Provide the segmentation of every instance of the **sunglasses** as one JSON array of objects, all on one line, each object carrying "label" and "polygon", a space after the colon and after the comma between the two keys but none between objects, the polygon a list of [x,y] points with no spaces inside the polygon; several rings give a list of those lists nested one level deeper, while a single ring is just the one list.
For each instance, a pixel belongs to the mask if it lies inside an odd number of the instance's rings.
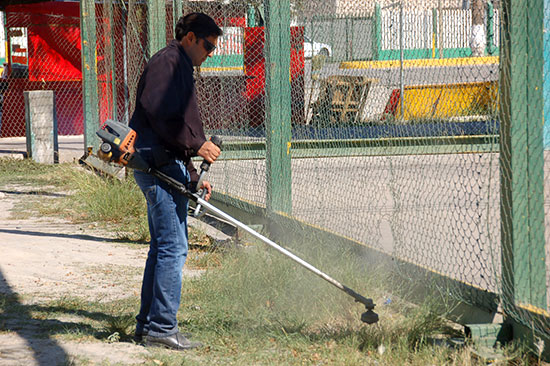
[{"label": "sunglasses", "polygon": [[216,48],[217,47],[206,39],[204,38],[200,38],[204,41],[203,45],[208,54],[212,53]]}]

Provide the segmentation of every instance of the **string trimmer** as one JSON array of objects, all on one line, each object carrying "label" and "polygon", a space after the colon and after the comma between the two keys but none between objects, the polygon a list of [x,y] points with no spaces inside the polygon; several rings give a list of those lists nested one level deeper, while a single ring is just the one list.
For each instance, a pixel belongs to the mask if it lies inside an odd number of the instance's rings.
[{"label": "string trimmer", "polygon": [[[378,315],[373,311],[375,306],[372,299],[366,298],[344,285],[261,234],[204,200],[204,193],[191,191],[186,185],[152,167],[145,161],[134,147],[137,137],[137,133],[127,126],[117,121],[107,120],[102,129],[98,130],[97,134],[103,142],[98,153],[99,157],[106,161],[115,163],[153,175],[166,183],[176,190],[196,203],[197,207],[202,207],[217,216],[240,228],[284,255],[288,257],[346,293],[365,306],[367,310],[361,316],[361,320],[369,325],[378,322]],[[204,161],[201,165],[201,179],[210,166],[208,162]],[[214,137],[210,140],[221,147],[221,140]]]}]

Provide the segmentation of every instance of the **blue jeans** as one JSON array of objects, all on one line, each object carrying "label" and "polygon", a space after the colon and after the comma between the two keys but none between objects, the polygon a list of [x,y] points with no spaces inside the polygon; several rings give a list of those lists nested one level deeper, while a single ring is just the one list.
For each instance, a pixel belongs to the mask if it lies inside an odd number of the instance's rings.
[{"label": "blue jeans", "polygon": [[[151,238],[150,246],[144,272],[141,293],[141,305],[137,320],[136,332],[140,333],[147,332],[150,336],[163,337],[178,332],[177,321],[176,317],[180,302],[182,281],[182,271],[188,252],[187,214],[188,208],[188,198],[172,189],[168,185],[152,175],[138,171],[134,171],[134,177],[145,196],[147,203],[148,222]],[[178,160],[173,160],[158,170],[185,184],[189,182],[189,174],[184,164]]]}]

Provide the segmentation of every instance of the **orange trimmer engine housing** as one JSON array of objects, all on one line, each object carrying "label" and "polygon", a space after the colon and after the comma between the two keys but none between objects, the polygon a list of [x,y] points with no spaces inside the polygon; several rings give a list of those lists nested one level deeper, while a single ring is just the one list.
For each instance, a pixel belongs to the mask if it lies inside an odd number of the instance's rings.
[{"label": "orange trimmer engine housing", "polygon": [[134,147],[137,137],[137,133],[125,124],[112,120],[107,120],[102,128],[97,131],[97,135],[101,138],[102,142],[98,155],[104,160],[116,163],[133,168],[141,170],[146,169],[146,165],[139,156]]},{"label": "orange trimmer engine housing", "polygon": [[131,130],[128,134],[120,144],[119,149],[122,154],[117,162],[122,164],[126,166],[135,152],[134,145],[137,135],[135,131]]}]

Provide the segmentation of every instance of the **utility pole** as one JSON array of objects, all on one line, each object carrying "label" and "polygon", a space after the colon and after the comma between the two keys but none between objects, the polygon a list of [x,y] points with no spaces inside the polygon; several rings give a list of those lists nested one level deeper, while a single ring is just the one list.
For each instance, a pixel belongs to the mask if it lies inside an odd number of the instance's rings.
[{"label": "utility pole", "polygon": [[486,45],[486,31],[484,23],[484,19],[486,4],[486,0],[471,0],[472,18],[472,32],[470,45],[471,47],[473,57],[479,57],[484,56]]}]

